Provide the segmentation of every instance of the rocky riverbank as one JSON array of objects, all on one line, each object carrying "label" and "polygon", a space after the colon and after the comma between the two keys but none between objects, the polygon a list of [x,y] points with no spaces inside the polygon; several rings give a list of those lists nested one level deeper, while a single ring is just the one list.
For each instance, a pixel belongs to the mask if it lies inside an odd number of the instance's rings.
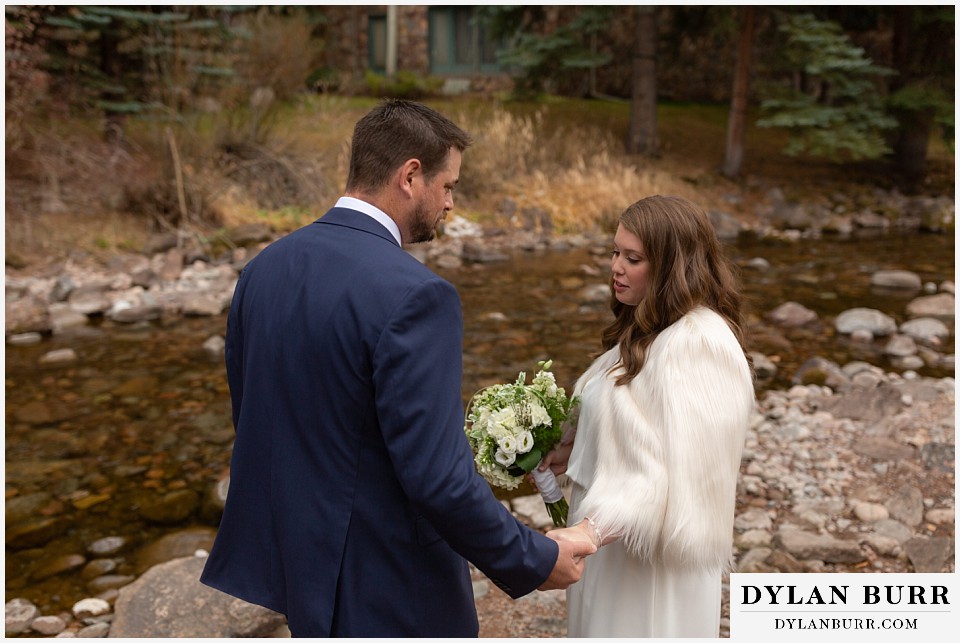
[{"label": "rocky riverbank", "polygon": [[[858,361],[840,364],[815,356],[790,376],[795,386],[760,395],[744,453],[735,529],[736,561],[739,571],[831,572],[836,571],[953,571],[954,528],[954,379],[917,376],[925,366],[953,373],[954,283],[925,283],[908,271],[878,270],[870,276],[872,287],[899,292],[897,310],[851,309],[825,320],[796,302],[774,302],[757,323],[759,332],[754,358],[759,378],[770,378],[780,365],[766,356],[795,333],[834,333],[846,336],[885,368]],[[42,342],[46,336],[66,336],[94,324],[104,327],[173,322],[180,316],[221,316],[229,304],[239,271],[274,234],[264,226],[250,226],[229,232],[228,251],[215,256],[183,237],[157,237],[140,253],[117,254],[105,260],[79,254],[40,266],[6,269],[6,332],[10,346]],[[91,596],[52,614],[22,598],[7,602],[6,635],[40,637],[286,636],[282,617],[204,588],[196,580],[215,530],[200,527],[181,530],[137,550],[122,538],[108,535],[86,544],[86,549],[37,566],[33,576],[82,575]],[[554,236],[540,218],[520,211],[518,230],[508,236],[453,217],[439,242],[410,249],[420,260],[447,269],[504,259],[510,251],[606,246],[606,236]],[[477,572],[474,585],[483,637],[540,637],[566,634],[564,592],[538,592],[513,602]],[[827,218],[838,233],[850,227],[940,228],[953,221],[942,200],[891,199],[903,216],[892,223],[876,209],[850,209]],[[7,487],[7,540],[43,538],[44,512]],[[823,233],[798,206],[773,205],[759,234],[796,239]],[[509,506],[520,519],[541,530],[551,524],[538,497],[513,499]],[[746,229],[741,223],[713,212],[720,234],[731,239]],[[43,355],[45,363],[69,363],[77,357],[66,348]],[[222,352],[222,336],[210,336],[204,348],[214,356]],[[223,503],[226,483],[209,490],[213,504]],[[765,271],[765,262],[758,258],[742,266],[745,271]],[[75,499],[86,506],[96,495]],[[29,417],[15,420],[36,426]]]},{"label": "rocky riverbank", "polygon": [[[954,572],[955,383],[952,377],[939,379],[887,372],[864,363],[832,365],[830,385],[799,384],[786,391],[768,391],[758,401],[747,439],[739,488],[735,529],[736,567],[741,572],[914,572]],[[6,605],[6,634],[24,636],[134,637],[211,636],[287,636],[282,617],[200,586],[197,580],[214,531],[197,528],[174,534],[140,552],[126,552],[122,541],[108,538],[91,544],[80,572],[92,580],[102,578],[102,592],[76,603],[69,613],[44,614],[31,602],[16,598]],[[483,637],[541,637],[565,635],[565,593],[541,591],[513,602],[475,571],[475,592]],[[538,496],[510,500],[510,507],[519,520],[545,531],[551,522]],[[151,562],[140,576],[118,579],[109,573],[127,556]]]}]

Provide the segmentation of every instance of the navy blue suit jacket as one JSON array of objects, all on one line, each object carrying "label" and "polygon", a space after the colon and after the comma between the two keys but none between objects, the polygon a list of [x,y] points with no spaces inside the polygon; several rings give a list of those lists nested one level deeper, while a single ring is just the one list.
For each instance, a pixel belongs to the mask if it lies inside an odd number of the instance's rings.
[{"label": "navy blue suit jacket", "polygon": [[335,207],[320,219],[266,247],[242,272],[231,304],[226,333],[226,361],[236,436],[232,458],[230,486],[224,516],[200,581],[226,593],[286,614],[293,636],[478,636],[478,626],[467,559],[512,597],[523,596],[544,582],[555,564],[558,548],[552,540],[519,524],[476,472],[463,428],[462,375],[462,312],[455,289],[402,249],[386,229],[366,214]]}]

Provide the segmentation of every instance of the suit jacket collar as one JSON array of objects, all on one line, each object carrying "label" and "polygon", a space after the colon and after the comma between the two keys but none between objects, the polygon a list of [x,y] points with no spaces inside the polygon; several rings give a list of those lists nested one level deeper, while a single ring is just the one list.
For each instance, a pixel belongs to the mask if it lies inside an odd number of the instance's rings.
[{"label": "suit jacket collar", "polygon": [[339,207],[333,207],[325,215],[316,221],[315,223],[336,225],[350,228],[379,236],[398,246],[397,240],[393,236],[384,226],[370,216],[356,210]]}]

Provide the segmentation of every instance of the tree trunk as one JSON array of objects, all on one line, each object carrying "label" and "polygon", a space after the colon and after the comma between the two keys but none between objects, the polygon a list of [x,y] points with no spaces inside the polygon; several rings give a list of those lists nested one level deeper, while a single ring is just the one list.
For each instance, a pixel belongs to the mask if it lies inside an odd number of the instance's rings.
[{"label": "tree trunk", "polygon": [[[948,69],[952,76],[954,53],[953,20],[936,19],[938,7],[896,6],[893,11],[892,67],[899,73],[891,79],[890,87],[891,93],[913,86],[922,88],[932,83],[936,88]],[[929,139],[935,126],[936,110],[933,104],[919,104],[913,109],[900,109],[893,112],[900,125],[892,137],[893,161],[908,190],[916,188],[926,176]],[[953,82],[944,87],[949,94],[953,94]]]},{"label": "tree trunk", "polygon": [[633,61],[633,75],[630,126],[626,148],[629,154],[653,154],[657,149],[656,88],[657,84],[656,71],[656,28],[654,6],[637,6],[637,41],[635,47]]},{"label": "tree trunk", "polygon": [[[116,85],[122,85],[124,68],[122,56],[119,50],[119,39],[112,29],[105,29],[102,33],[99,41],[100,49],[100,71]],[[104,112],[104,140],[114,146],[119,146],[124,142],[126,114],[106,108]],[[123,100],[124,96],[115,94],[113,90],[108,89],[101,91],[101,98],[109,102]]]},{"label": "tree trunk", "polygon": [[732,93],[731,108],[728,125],[725,156],[722,168],[723,175],[729,178],[737,178],[740,174],[743,159],[746,117],[748,104],[750,68],[754,27],[755,6],[742,6],[741,11],[741,32]]},{"label": "tree trunk", "polygon": [[906,184],[906,188],[911,191],[921,184],[926,175],[927,167],[928,144],[933,130],[935,114],[933,108],[925,110],[898,110],[895,114],[899,122],[899,128],[893,146],[895,164]]}]

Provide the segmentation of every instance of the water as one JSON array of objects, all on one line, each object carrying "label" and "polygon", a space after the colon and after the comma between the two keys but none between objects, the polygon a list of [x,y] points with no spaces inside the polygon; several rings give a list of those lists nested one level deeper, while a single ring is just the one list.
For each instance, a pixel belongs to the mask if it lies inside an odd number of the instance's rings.
[{"label": "water", "polygon": [[[140,517],[140,508],[157,494],[187,489],[203,496],[228,469],[232,432],[229,399],[222,359],[209,357],[201,347],[209,336],[223,333],[226,317],[185,319],[133,328],[103,324],[71,337],[55,337],[33,346],[6,347],[6,446],[7,534],[11,535],[10,499],[36,498],[32,515],[48,521],[54,536],[39,546],[6,550],[6,596],[33,599],[45,614],[66,608],[89,594],[79,570],[41,579],[43,566],[58,557],[84,553],[88,544],[105,536],[124,535],[131,543],[117,573],[134,573],[129,553],[169,532],[195,525],[215,526],[215,518],[197,511],[178,525],[153,524]],[[558,383],[570,387],[598,347],[599,332],[610,319],[605,302],[589,303],[583,290],[606,282],[607,247],[517,254],[507,261],[440,272],[457,286],[462,298],[465,329],[463,396],[483,386],[514,379],[520,370],[532,374],[538,360],[552,358]],[[843,310],[860,306],[876,308],[903,322],[905,305],[916,295],[881,294],[870,289],[869,275],[879,269],[905,269],[917,272],[926,283],[954,279],[954,241],[945,235],[888,235],[852,240],[830,239],[797,244],[743,239],[728,251],[741,266],[759,256],[771,263],[768,271],[742,270],[753,334],[768,334],[761,317],[785,301],[795,301],[817,312],[824,324],[814,329],[783,333],[791,347],[777,351],[779,375],[763,387],[786,388],[795,369],[808,358],[819,355],[840,362],[861,358],[891,368],[877,352],[860,349],[832,331],[832,318]],[[68,365],[39,365],[38,360],[46,351],[72,347],[80,359]],[[921,373],[936,376],[953,374],[928,370]]]}]

